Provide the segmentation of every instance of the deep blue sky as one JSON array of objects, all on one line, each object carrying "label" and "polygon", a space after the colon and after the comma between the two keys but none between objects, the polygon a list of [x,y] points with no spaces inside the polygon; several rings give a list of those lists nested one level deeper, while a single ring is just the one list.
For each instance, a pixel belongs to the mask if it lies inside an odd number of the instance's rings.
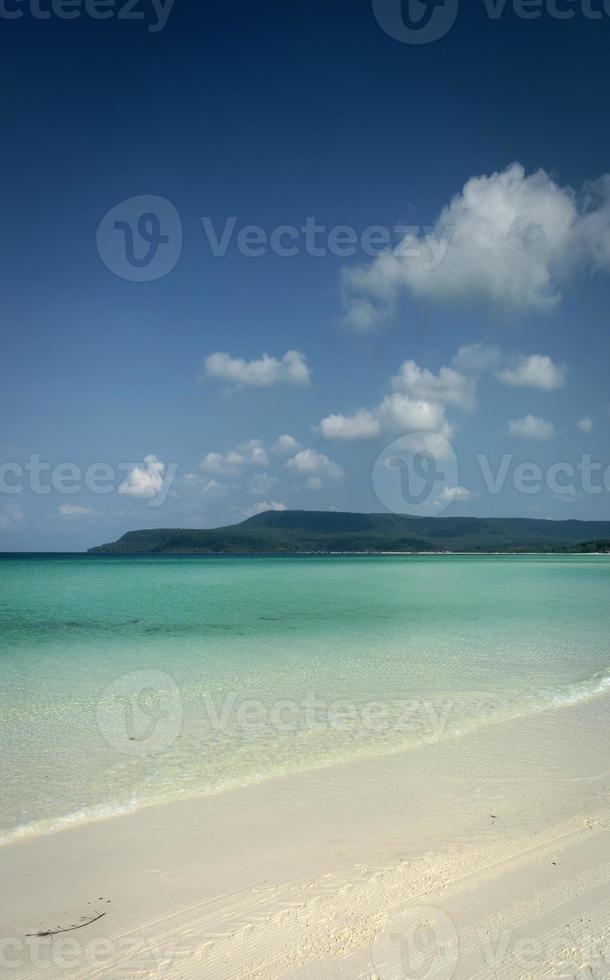
[{"label": "deep blue sky", "polygon": [[[579,462],[584,454],[608,466],[610,239],[605,196],[575,198],[575,226],[561,242],[533,256],[551,274],[552,304],[522,298],[533,232],[520,211],[510,233],[519,246],[515,274],[494,242],[473,253],[467,243],[457,258],[460,287],[447,287],[444,263],[423,292],[405,283],[364,333],[345,321],[353,299],[340,287],[344,268],[370,268],[369,257],[242,255],[233,245],[224,257],[213,257],[200,220],[207,215],[220,227],[229,215],[270,232],[280,224],[300,226],[308,215],[324,226],[431,225],[470,179],[501,173],[515,161],[525,168],[516,192],[540,169],[557,207],[610,170],[609,84],[610,16],[589,20],[576,2],[571,20],[518,18],[509,7],[497,21],[487,17],[483,0],[463,2],[454,27],[435,43],[411,45],[390,38],[376,22],[370,0],[296,0],[266,3],[177,0],[163,31],[149,32],[146,21],[35,19],[26,0],[20,20],[0,20],[2,115],[3,256],[0,461],[23,466],[33,454],[54,468],[60,463],[144,466],[147,455],[177,470],[165,502],[144,496],[159,471],[151,463],[141,482],[124,470],[110,494],[35,492],[26,476],[20,494],[0,493],[0,550],[80,549],[145,526],[211,526],[235,521],[265,503],[313,509],[383,510],[370,482],[374,459],[401,429],[385,420],[380,406],[405,360],[438,374],[462,346],[483,343],[499,348],[495,362],[477,379],[476,408],[430,396],[450,428],[442,429],[457,456],[459,471],[449,473],[443,506],[431,499],[429,513],[610,519],[608,491],[556,494],[546,485],[549,465]],[[108,269],[95,248],[98,224],[115,204],[145,194],[170,200],[181,216],[184,238],[182,257],[166,276],[149,282],[127,281]],[[218,351],[249,362],[267,353],[279,362],[289,349],[302,352],[311,376],[309,385],[278,381],[264,386],[205,376],[204,359]],[[498,495],[486,488],[476,454],[486,454],[494,471],[504,454],[542,466],[544,488],[534,495],[520,492],[511,476]],[[328,439],[319,423],[330,415],[350,416],[364,407],[379,430],[363,438]],[[240,459],[202,463],[210,452],[224,454],[255,438],[261,452],[239,449]],[[280,434],[290,434],[300,446],[279,456],[269,449]],[[494,265],[506,281],[495,296],[480,268]],[[596,226],[584,234],[577,223],[593,210]],[[402,394],[426,402],[421,387]],[[483,216],[501,223],[502,209]],[[496,377],[507,370],[520,385]],[[12,469],[4,484],[20,482]]]}]

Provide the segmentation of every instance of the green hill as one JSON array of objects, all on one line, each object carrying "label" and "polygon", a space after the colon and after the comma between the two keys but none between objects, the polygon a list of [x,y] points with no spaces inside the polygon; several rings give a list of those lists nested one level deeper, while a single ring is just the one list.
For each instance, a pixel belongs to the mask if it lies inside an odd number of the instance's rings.
[{"label": "green hill", "polygon": [[367,514],[303,511],[269,511],[235,525],[208,530],[154,529],[128,532],[116,542],[89,549],[89,553],[122,555],[155,554],[286,554],[349,552],[413,552],[428,551],[505,552],[610,551],[610,522],[551,521],[535,519],[444,517],[416,517],[388,514]]}]

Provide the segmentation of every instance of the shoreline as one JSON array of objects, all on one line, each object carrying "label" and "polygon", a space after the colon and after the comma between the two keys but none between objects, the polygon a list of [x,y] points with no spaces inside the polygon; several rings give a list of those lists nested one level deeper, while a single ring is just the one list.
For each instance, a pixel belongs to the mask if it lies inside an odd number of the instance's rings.
[{"label": "shoreline", "polygon": [[[379,952],[390,912],[404,915],[414,907],[437,906],[456,928],[464,963],[486,952],[472,938],[474,925],[494,911],[515,929],[516,909],[528,904],[533,931],[541,927],[540,898],[561,879],[561,901],[544,905],[546,917],[567,916],[568,901],[597,921],[598,911],[610,898],[610,869],[607,863],[610,750],[605,749],[610,695],[603,694],[591,700],[507,722],[497,722],[461,737],[395,754],[279,778],[212,796],[161,804],[124,816],[9,845],[0,850],[0,873],[5,884],[0,902],[3,949],[11,948],[11,965],[0,974],[15,977],[157,976],[161,956],[165,977],[283,977],[351,976]],[[25,933],[69,925],[103,911],[103,918],[72,933],[72,961],[52,962],[59,940],[27,938]],[[125,943],[138,941],[144,962],[127,974]],[[105,963],[92,963],[93,947],[106,942]],[[516,969],[501,976],[526,976]],[[544,968],[530,975],[552,976]]]},{"label": "shoreline", "polygon": [[189,791],[179,796],[162,799],[119,801],[99,801],[75,811],[32,821],[0,832],[0,850],[17,844],[55,836],[78,828],[112,821],[150,809],[188,801],[202,801],[283,779],[299,777],[330,770],[343,766],[366,765],[433,746],[455,741],[484,732],[487,728],[521,722],[526,723],[531,718],[581,704],[588,704],[610,694],[610,671],[605,671],[584,680],[561,693],[555,693],[546,700],[542,700],[529,710],[505,715],[499,718],[491,716],[477,719],[472,726],[429,737],[410,745],[401,744],[380,746],[373,750],[356,752],[352,756],[342,759],[328,759],[305,767],[284,772],[267,772],[245,777],[245,781],[206,789]]},{"label": "shoreline", "polygon": [[551,550],[539,551],[434,551],[430,550],[414,551],[334,551],[256,552],[159,552],[141,552],[127,553],[107,551],[103,552],[90,550],[82,552],[0,552],[0,558],[78,558],[122,558],[126,559],[143,558],[262,558],[267,559],[271,558],[338,557],[444,557],[452,556],[471,557],[540,557],[544,556],[561,557],[610,557],[610,551],[555,551]]}]

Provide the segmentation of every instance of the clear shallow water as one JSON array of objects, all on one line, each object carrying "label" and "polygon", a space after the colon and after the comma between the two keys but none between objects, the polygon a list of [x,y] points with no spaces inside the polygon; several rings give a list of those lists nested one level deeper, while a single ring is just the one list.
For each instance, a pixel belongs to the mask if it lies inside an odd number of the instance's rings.
[{"label": "clear shallow water", "polygon": [[457,557],[178,559],[54,558],[0,559],[0,748],[4,773],[0,812],[0,843],[170,799],[217,792],[275,775],[408,748],[422,742],[452,737],[502,718],[514,718],[596,696],[610,686],[610,560],[603,557]]}]

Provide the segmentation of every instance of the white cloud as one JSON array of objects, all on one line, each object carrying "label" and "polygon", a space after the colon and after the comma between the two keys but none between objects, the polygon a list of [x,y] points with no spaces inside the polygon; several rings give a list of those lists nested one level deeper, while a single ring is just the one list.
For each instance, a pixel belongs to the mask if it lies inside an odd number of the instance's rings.
[{"label": "white cloud", "polygon": [[514,367],[504,369],[497,374],[497,378],[503,383],[516,387],[534,387],[550,391],[557,389],[565,384],[566,378],[566,369],[553,363],[549,356],[537,354],[528,357],[522,356]]},{"label": "white cloud", "polygon": [[233,358],[228,353],[217,352],[207,357],[204,363],[205,372],[208,377],[241,385],[260,387],[268,387],[277,384],[309,385],[310,375],[305,356],[298,351],[290,350],[279,360],[265,353],[258,359],[247,361],[241,358]]},{"label": "white cloud", "polygon": [[511,421],[509,425],[509,431],[512,436],[519,438],[543,441],[553,438],[554,432],[554,428],[552,423],[540,418],[529,415],[517,420]]},{"label": "white cloud", "polygon": [[589,182],[584,186],[582,210],[576,229],[575,240],[575,248],[585,259],[594,271],[608,271],[610,267],[610,174],[606,174],[597,180]]},{"label": "white cloud", "polygon": [[579,197],[570,187],[560,187],[543,169],[527,175],[522,164],[514,163],[503,171],[471,178],[441,213],[432,230],[380,256],[368,264],[344,269],[341,277],[346,322],[358,331],[370,330],[393,314],[402,291],[436,302],[461,303],[478,299],[508,308],[548,312],[560,302],[562,285],[577,267],[610,271],[610,175],[586,186]]},{"label": "white cloud", "polygon": [[287,455],[291,453],[296,453],[300,448],[298,441],[292,436],[288,434],[284,434],[279,436],[277,440],[273,444],[271,448],[271,452],[276,455]]},{"label": "white cloud", "polygon": [[203,496],[210,497],[220,497],[225,495],[229,489],[226,484],[212,478],[208,479],[197,474],[189,473],[184,476],[184,483],[187,489]]},{"label": "white cloud", "polygon": [[407,360],[402,365],[398,375],[391,380],[394,391],[406,393],[414,399],[434,402],[444,405],[452,404],[464,409],[472,409],[475,404],[475,383],[473,379],[468,377],[451,367],[442,367],[438,375],[434,375],[430,370],[420,368],[413,360]]},{"label": "white cloud", "polygon": [[381,427],[379,420],[374,414],[365,408],[361,408],[350,416],[339,414],[330,415],[320,422],[320,431],[325,438],[331,440],[345,440],[374,437],[380,433]]},{"label": "white cloud", "polygon": [[443,502],[465,501],[471,499],[473,495],[471,491],[460,486],[454,487],[444,487],[439,498]]},{"label": "white cloud", "polygon": [[298,453],[286,463],[286,467],[298,473],[319,479],[324,478],[336,480],[343,478],[343,472],[341,467],[327,456],[312,449],[305,449]]},{"label": "white cloud", "polygon": [[500,348],[494,345],[488,345],[481,342],[460,347],[452,362],[456,369],[469,373],[476,374],[491,370],[499,365],[501,354]]},{"label": "white cloud", "polygon": [[379,404],[371,409],[362,407],[352,414],[334,414],[322,419],[319,428],[321,433],[327,440],[340,440],[373,438],[381,434],[408,434],[418,432],[436,434],[446,439],[452,438],[453,428],[446,418],[445,406],[450,404],[467,410],[475,406],[475,380],[464,375],[451,367],[442,367],[437,375],[426,369],[421,368],[410,359],[401,364],[400,372],[391,381],[392,392],[385,395]]},{"label": "white cloud", "polygon": [[242,467],[249,466],[269,467],[269,457],[261,441],[255,439],[239,444],[236,448],[225,453],[211,452],[207,453],[199,466],[203,471],[215,475],[233,476],[237,474]]},{"label": "white cloud", "polygon": [[25,519],[25,515],[23,510],[20,505],[11,503],[3,506],[0,510],[0,530],[13,530],[21,524]]},{"label": "white cloud", "polygon": [[287,507],[285,503],[274,501],[260,501],[247,508],[242,511],[243,517],[251,517],[261,513],[272,511],[282,512],[287,510]]},{"label": "white cloud", "polygon": [[119,487],[119,494],[147,498],[155,497],[159,494],[163,487],[164,480],[165,466],[155,455],[151,454],[145,457],[143,467],[135,466],[130,470],[126,479]]},{"label": "white cloud", "polygon": [[579,429],[584,433],[590,433],[593,429],[593,420],[589,417],[585,415],[577,424]]},{"label": "white cloud", "polygon": [[446,418],[442,405],[422,400],[414,400],[407,395],[396,392],[386,396],[377,410],[384,432],[406,434],[417,432],[432,432],[443,433],[450,437],[451,427]]},{"label": "white cloud", "polygon": [[92,508],[79,505],[62,504],[58,508],[58,512],[63,516],[70,517],[74,517],[97,516],[98,512]]}]

